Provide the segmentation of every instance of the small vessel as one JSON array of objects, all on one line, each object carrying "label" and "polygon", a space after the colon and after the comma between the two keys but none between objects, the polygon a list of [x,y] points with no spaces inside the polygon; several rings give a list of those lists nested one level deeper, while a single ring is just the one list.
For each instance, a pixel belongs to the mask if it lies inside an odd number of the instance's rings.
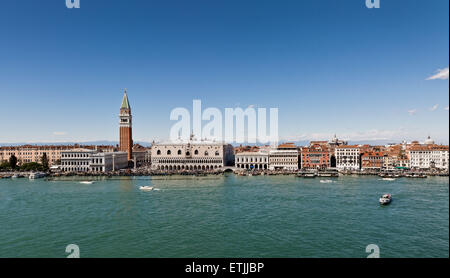
[{"label": "small vessel", "polygon": [[427,178],[427,175],[420,173],[409,173],[405,175],[405,177],[410,178]]},{"label": "small vessel", "polygon": [[143,191],[150,191],[154,189],[154,187],[150,186],[140,186],[139,189]]},{"label": "small vessel", "polygon": [[381,180],[388,181],[395,181],[395,178],[384,178]]},{"label": "small vessel", "polygon": [[391,194],[384,194],[379,200],[380,204],[382,205],[386,205],[390,203],[391,203],[392,199]]},{"label": "small vessel", "polygon": [[298,172],[296,176],[298,177],[309,178],[316,178],[318,176],[316,172],[306,171],[308,172]]},{"label": "small vessel", "polygon": [[32,173],[29,175],[29,179],[35,179],[42,178],[46,176],[46,174],[41,172],[34,172],[36,173]]},{"label": "small vessel", "polygon": [[12,179],[15,179],[19,177],[17,174],[13,174],[15,175],[11,176]]},{"label": "small vessel", "polygon": [[92,184],[95,182],[91,181],[81,181],[80,184]]},{"label": "small vessel", "polygon": [[320,177],[339,177],[339,173],[337,171],[327,170],[328,171],[319,172],[318,175]]},{"label": "small vessel", "polygon": [[320,180],[320,183],[333,183],[333,181],[331,180]]}]

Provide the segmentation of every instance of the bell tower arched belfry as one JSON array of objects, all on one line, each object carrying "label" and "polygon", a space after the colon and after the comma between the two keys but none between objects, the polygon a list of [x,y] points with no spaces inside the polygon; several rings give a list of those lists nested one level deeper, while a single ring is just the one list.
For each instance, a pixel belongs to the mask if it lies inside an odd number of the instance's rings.
[{"label": "bell tower arched belfry", "polygon": [[120,124],[120,151],[127,152],[128,154],[128,160],[132,160],[132,149],[133,145],[132,134],[132,120],[131,109],[128,98],[126,89],[125,89],[119,115],[120,121],[119,126]]}]

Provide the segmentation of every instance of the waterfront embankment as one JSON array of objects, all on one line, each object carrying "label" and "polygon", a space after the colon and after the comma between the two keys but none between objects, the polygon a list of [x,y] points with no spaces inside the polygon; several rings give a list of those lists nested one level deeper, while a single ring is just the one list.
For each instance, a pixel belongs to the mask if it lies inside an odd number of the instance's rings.
[{"label": "waterfront embankment", "polygon": [[[271,170],[255,170],[235,169],[231,170],[189,171],[184,170],[178,171],[177,170],[171,171],[152,170],[148,168],[139,168],[137,169],[126,169],[118,171],[98,172],[54,172],[50,171],[43,173],[48,177],[70,177],[74,176],[87,177],[106,177],[149,176],[171,176],[175,175],[190,176],[209,176],[222,175],[227,172],[232,172],[237,175],[242,176],[274,176],[293,175],[303,177],[327,177],[328,171],[293,171]],[[432,169],[434,170],[405,170],[397,171],[393,170],[389,171],[333,171],[333,177],[342,176],[376,176],[398,178],[402,177],[413,178],[420,178],[430,176],[450,176],[448,171]],[[32,172],[19,172],[0,172],[0,178],[28,178]],[[310,176],[304,173],[312,173],[312,175]]]}]

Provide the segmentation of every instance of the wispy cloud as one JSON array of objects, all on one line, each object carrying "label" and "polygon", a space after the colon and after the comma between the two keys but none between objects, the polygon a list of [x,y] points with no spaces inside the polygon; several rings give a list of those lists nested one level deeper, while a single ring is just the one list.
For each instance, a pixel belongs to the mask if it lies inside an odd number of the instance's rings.
[{"label": "wispy cloud", "polygon": [[427,78],[426,80],[434,80],[438,79],[445,80],[449,79],[449,67],[446,68],[437,70],[436,74],[433,75]]},{"label": "wispy cloud", "polygon": [[439,105],[437,104],[435,105],[430,108],[430,111],[434,111],[438,109]]},{"label": "wispy cloud", "polygon": [[61,131],[54,131],[53,134],[55,136],[62,136],[67,135],[67,132]]},{"label": "wispy cloud", "polygon": [[417,110],[415,109],[411,109],[413,110],[408,110],[408,112],[410,115],[411,116],[415,115],[417,112]]},{"label": "wispy cloud", "polygon": [[449,106],[448,106],[444,108],[445,110],[449,111]]}]

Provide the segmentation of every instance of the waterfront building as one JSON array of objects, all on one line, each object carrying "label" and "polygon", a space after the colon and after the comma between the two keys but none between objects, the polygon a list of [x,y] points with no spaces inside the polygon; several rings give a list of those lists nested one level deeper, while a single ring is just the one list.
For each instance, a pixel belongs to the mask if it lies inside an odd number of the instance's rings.
[{"label": "waterfront building", "polygon": [[384,160],[385,156],[383,152],[369,151],[367,151],[362,153],[361,158],[361,169],[381,170],[383,168],[384,164]]},{"label": "waterfront building", "polygon": [[280,145],[276,148],[269,151],[269,170],[280,170],[297,171],[299,168],[298,164],[299,158],[299,151],[297,147],[292,143],[286,143]]},{"label": "waterfront building", "polygon": [[4,161],[8,161],[13,154],[16,157],[19,165],[32,162],[41,163],[42,157],[45,153],[49,162],[49,166],[58,164],[61,157],[61,151],[71,149],[75,146],[60,145],[62,146],[54,145],[43,145],[39,146],[35,145],[24,145],[20,146],[10,146],[0,147],[0,162]]},{"label": "waterfront building", "polygon": [[309,147],[302,147],[300,152],[301,162],[301,169],[326,169],[331,167],[331,159],[333,154],[330,152],[330,148],[328,146],[328,141],[323,143],[316,141],[312,141]]},{"label": "waterfront building", "polygon": [[309,147],[310,146],[316,145],[325,146],[329,146],[329,141],[310,141]]},{"label": "waterfront building", "polygon": [[9,159],[12,155],[16,156],[19,165],[32,162],[41,163],[42,156],[45,153],[49,162],[49,166],[55,166],[60,164],[61,156],[61,152],[77,148],[82,148],[104,152],[112,152],[117,150],[114,146],[104,145],[80,145],[77,144],[73,145],[30,145],[12,146],[8,146],[0,147],[0,162],[5,161],[9,161]]},{"label": "waterfront building", "polygon": [[128,160],[133,160],[132,153],[133,144],[132,133],[132,122],[131,107],[128,100],[127,93],[126,89],[125,89],[119,115],[120,123],[119,122],[120,128],[120,132],[119,145],[120,151],[127,152],[128,156]]},{"label": "waterfront building", "polygon": [[335,148],[336,165],[337,169],[342,170],[359,170],[360,168],[360,150],[359,146],[355,145],[342,145]]},{"label": "waterfront building", "polygon": [[405,150],[406,150],[406,145],[407,144],[404,143],[400,144],[391,144],[386,147],[385,146],[384,153],[383,168],[388,170],[392,170],[396,168],[409,168],[410,163],[409,162],[409,158]]},{"label": "waterfront building", "polygon": [[152,169],[157,170],[171,171],[174,170],[212,170],[227,166],[233,165],[234,161],[234,149],[232,145],[221,142],[202,140],[195,140],[192,135],[188,141],[178,141],[154,144],[151,149],[151,159]]},{"label": "waterfront building", "polygon": [[408,150],[410,159],[410,167],[417,169],[428,169],[432,168],[443,169],[449,169],[449,147],[440,145],[430,144],[421,145],[417,143],[416,145],[410,146]]},{"label": "waterfront building", "polygon": [[135,144],[132,150],[133,160],[136,164],[136,166],[144,165],[146,164],[150,164],[151,162],[151,148],[147,148],[142,146],[138,144]]},{"label": "waterfront building", "polygon": [[395,169],[396,166],[397,156],[392,154],[393,153],[386,153],[383,159],[383,169],[390,170]]},{"label": "waterfront building", "polygon": [[410,159],[406,157],[398,157],[396,163],[396,167],[407,169],[409,169],[411,167],[410,164]]},{"label": "waterfront building", "polygon": [[260,147],[258,146],[247,146],[239,145],[241,146],[237,147],[234,148],[235,154],[243,152],[256,152],[260,150]]},{"label": "waterfront building", "polygon": [[128,154],[125,152],[99,152],[95,150],[80,148],[76,149],[62,151],[61,156],[61,167],[62,171],[71,172],[104,172],[118,170],[128,167]]},{"label": "waterfront building", "polygon": [[255,152],[246,152],[236,153],[235,156],[235,166],[238,168],[246,169],[267,170],[269,167],[269,153],[267,152],[262,152],[259,151]]}]

